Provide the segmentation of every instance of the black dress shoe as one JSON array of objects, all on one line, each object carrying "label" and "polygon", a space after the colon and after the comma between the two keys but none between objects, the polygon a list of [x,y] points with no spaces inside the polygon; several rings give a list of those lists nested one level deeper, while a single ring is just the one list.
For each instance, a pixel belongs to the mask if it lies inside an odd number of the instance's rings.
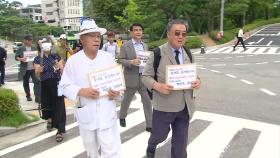
[{"label": "black dress shoe", "polygon": [[150,127],[146,127],[146,131],[151,133],[152,132],[152,128]]},{"label": "black dress shoe", "polygon": [[155,153],[150,152],[147,148],[146,153],[146,157],[149,158],[154,158],[155,157]]},{"label": "black dress shoe", "polygon": [[120,119],[120,126],[122,127],[126,127],[126,120],[124,119]]},{"label": "black dress shoe", "polygon": [[32,101],[32,98],[31,97],[27,97],[27,101]]}]

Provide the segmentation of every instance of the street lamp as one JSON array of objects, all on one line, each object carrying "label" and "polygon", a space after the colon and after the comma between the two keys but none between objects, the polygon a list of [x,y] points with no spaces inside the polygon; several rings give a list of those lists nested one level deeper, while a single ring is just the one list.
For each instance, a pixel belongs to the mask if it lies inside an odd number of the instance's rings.
[{"label": "street lamp", "polygon": [[221,12],[220,19],[221,17],[220,22],[220,33],[222,37],[223,35],[223,28],[224,14],[224,6],[225,0],[221,0]]}]

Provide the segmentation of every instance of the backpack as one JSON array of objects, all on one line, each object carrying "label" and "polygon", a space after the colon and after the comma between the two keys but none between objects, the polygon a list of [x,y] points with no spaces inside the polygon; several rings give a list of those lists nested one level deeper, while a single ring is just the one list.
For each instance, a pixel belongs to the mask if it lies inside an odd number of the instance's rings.
[{"label": "backpack", "polygon": [[[161,57],[160,53],[161,55],[160,49],[161,48],[157,47],[153,50],[154,56],[154,60],[153,64],[154,72],[155,76],[154,74],[154,78],[157,82],[157,71],[160,61]],[[183,47],[189,58],[191,63],[193,62],[192,55],[189,49],[184,46]]]},{"label": "backpack", "polygon": [[[154,78],[157,82],[158,81],[157,78],[157,72],[161,57],[161,51],[159,47],[155,47],[157,48],[153,49],[154,57],[153,67],[154,69]],[[189,58],[191,63],[193,63],[192,55],[190,50],[184,46],[183,47]],[[150,92],[150,90],[146,90],[148,91],[148,94],[151,100],[153,97],[153,88]]]}]

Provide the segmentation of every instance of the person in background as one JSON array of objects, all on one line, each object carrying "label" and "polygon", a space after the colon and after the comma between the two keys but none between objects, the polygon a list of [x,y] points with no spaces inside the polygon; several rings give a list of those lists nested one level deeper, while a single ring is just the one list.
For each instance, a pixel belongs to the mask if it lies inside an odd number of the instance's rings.
[{"label": "person in background", "polygon": [[235,51],[236,46],[241,42],[242,45],[244,49],[244,51],[247,49],[244,43],[243,38],[244,35],[243,28],[242,26],[239,30],[238,34],[237,35],[237,41],[235,45],[233,47],[233,51]]},{"label": "person in background", "polygon": [[118,46],[119,49],[122,47],[123,43],[122,37],[119,37],[116,42]]},{"label": "person in background", "polygon": [[24,90],[26,94],[27,101],[32,101],[30,90],[29,81],[30,77],[32,78],[32,82],[34,83],[33,89],[35,97],[35,102],[39,102],[40,99],[38,98],[39,96],[37,95],[35,95],[39,93],[40,86],[39,85],[39,80],[36,78],[35,73],[33,62],[34,61],[28,61],[30,62],[25,61],[28,59],[25,57],[24,56],[24,52],[29,51],[37,51],[37,49],[33,46],[32,45],[32,36],[30,35],[26,35],[25,37],[24,35],[23,46],[19,47],[15,55],[15,59],[18,61],[20,61],[19,76],[19,80],[22,80],[23,78],[23,84]]},{"label": "person in background", "polygon": [[58,54],[51,54],[51,50],[52,44],[50,43],[41,43],[41,55],[34,58],[34,63],[36,75],[40,78],[41,84],[41,96],[42,118],[47,120],[47,130],[50,131],[54,128],[57,128],[56,139],[57,142],[61,142],[63,139],[63,133],[65,133],[66,116],[64,98],[59,92],[58,86],[61,74],[63,70],[63,64],[62,60]]},{"label": "person in background", "polygon": [[115,33],[113,32],[108,32],[107,34],[107,38],[108,42],[103,45],[102,50],[110,53],[114,59],[116,58],[117,52],[118,47],[116,42],[114,42],[115,38]]},{"label": "person in background", "polygon": [[58,43],[56,47],[56,54],[57,52],[62,59],[64,63],[65,65],[65,63],[70,56],[73,55],[73,51],[70,47],[67,42],[67,36],[64,34],[60,35],[60,37]]},{"label": "person in background", "polygon": [[146,87],[153,90],[153,107],[152,132],[148,141],[148,146],[146,152],[147,158],[154,158],[157,145],[166,139],[170,130],[170,126],[172,128],[171,153],[168,157],[175,158],[187,158],[187,146],[189,122],[195,110],[194,97],[194,89],[200,88],[201,83],[198,77],[192,84],[192,89],[177,90],[173,90],[173,86],[166,84],[166,65],[173,65],[190,64],[191,60],[183,47],[185,43],[188,27],[184,20],[171,20],[167,26],[167,34],[168,42],[160,46],[161,57],[157,71],[157,80],[154,79],[155,73],[153,64],[154,62],[153,52],[147,62],[142,78],[142,80]]},{"label": "person in background", "polygon": [[73,54],[77,53],[78,52],[83,49],[83,47],[79,38],[78,40],[76,40],[73,46]]},{"label": "person in background", "polygon": [[4,81],[5,77],[5,64],[7,57],[7,52],[4,48],[0,46],[0,75],[1,73],[0,80],[0,87],[6,83]]},{"label": "person in background", "polygon": [[128,109],[132,100],[133,97],[137,91],[138,91],[141,97],[141,100],[143,105],[146,123],[146,131],[151,132],[152,130],[152,108],[151,101],[148,94],[147,89],[144,85],[141,80],[142,72],[143,74],[144,67],[139,67],[140,63],[140,61],[138,57],[137,56],[137,52],[140,51],[147,51],[148,49],[147,45],[142,41],[143,31],[143,26],[139,23],[133,23],[130,28],[132,39],[128,41],[121,47],[119,61],[123,66],[124,68],[124,76],[126,85],[126,89],[124,92],[124,97],[121,103],[120,114],[120,124],[122,127],[126,127],[126,121],[125,119],[127,115]]},{"label": "person in background", "polygon": [[107,96],[100,96],[99,92],[96,88],[91,86],[88,80],[88,74],[95,70],[107,68],[117,64],[111,55],[99,49],[102,36],[107,30],[103,28],[99,28],[93,20],[86,19],[81,22],[81,31],[77,34],[80,38],[81,42],[83,46],[83,50],[79,51],[68,60],[65,66],[60,85],[62,91],[65,96],[72,100],[77,101],[74,111],[79,127],[81,137],[85,148],[87,152],[88,157],[93,158],[121,158],[121,150],[120,152],[121,144],[120,135],[117,124],[117,116],[115,99],[120,96],[120,92],[110,89]]}]

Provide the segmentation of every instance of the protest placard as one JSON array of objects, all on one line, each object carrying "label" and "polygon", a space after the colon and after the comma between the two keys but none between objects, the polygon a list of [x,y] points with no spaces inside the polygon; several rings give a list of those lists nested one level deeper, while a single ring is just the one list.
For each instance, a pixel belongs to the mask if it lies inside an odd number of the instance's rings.
[{"label": "protest placard", "polygon": [[166,83],[173,86],[175,91],[176,90],[191,89],[191,84],[196,80],[197,76],[197,68],[196,64],[186,64],[182,65],[168,65],[166,69],[167,69],[166,78]]},{"label": "protest placard", "polygon": [[92,88],[94,88],[98,90],[100,94],[100,96],[106,96],[108,93],[109,89],[115,90],[116,91],[120,91],[125,90],[126,86],[125,87],[125,82],[123,74],[123,70],[121,66],[119,65],[117,65],[115,66],[103,69],[93,72],[88,75],[90,84]]},{"label": "protest placard", "polygon": [[145,66],[148,59],[148,57],[150,54],[150,52],[148,51],[138,51],[137,54],[138,59],[139,58],[141,63],[140,64],[140,65],[138,66],[143,67]]},{"label": "protest placard", "polygon": [[33,62],[35,57],[39,54],[38,53],[37,51],[24,51],[23,53],[25,59],[26,57],[26,62]]}]

